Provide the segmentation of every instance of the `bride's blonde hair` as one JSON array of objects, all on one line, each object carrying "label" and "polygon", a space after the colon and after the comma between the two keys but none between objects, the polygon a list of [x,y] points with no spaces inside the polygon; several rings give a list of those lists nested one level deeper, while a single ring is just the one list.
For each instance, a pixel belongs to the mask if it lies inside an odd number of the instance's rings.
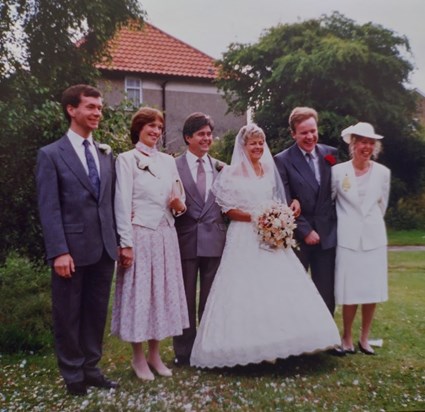
[{"label": "bride's blonde hair", "polygon": [[255,123],[251,123],[247,125],[242,127],[238,133],[239,137],[239,141],[244,144],[245,146],[248,139],[254,137],[261,137],[265,142],[266,138],[264,131]]}]

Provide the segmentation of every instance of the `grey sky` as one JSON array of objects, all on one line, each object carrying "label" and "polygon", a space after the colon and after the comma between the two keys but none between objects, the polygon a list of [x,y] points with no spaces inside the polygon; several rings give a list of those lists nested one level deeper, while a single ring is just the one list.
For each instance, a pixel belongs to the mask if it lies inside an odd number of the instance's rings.
[{"label": "grey sky", "polygon": [[413,54],[411,60],[416,68],[411,77],[411,87],[417,87],[425,93],[425,0],[234,0],[140,0],[148,14],[148,20],[157,27],[215,58],[219,58],[231,42],[255,43],[263,30],[281,23],[291,23],[317,17],[337,11],[358,23],[373,22],[408,38]]}]

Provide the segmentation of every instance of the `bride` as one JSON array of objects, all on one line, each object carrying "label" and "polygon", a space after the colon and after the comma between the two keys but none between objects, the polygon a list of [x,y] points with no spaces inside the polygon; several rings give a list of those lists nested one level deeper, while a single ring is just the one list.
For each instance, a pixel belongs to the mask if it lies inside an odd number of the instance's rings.
[{"label": "bride", "polygon": [[197,334],[190,360],[192,366],[211,368],[259,363],[301,354],[327,350],[340,344],[339,333],[333,319],[313,283],[291,248],[270,250],[264,249],[258,240],[256,228],[253,222],[265,201],[285,202],[284,189],[277,172],[262,129],[253,123],[241,128],[236,138],[231,164],[220,172],[212,189],[221,208],[231,219],[221,263],[216,275]]}]

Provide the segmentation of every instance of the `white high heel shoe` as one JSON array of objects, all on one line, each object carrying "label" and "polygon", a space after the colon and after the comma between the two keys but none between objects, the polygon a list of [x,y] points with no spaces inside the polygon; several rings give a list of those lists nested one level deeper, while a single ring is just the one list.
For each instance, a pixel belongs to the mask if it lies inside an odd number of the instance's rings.
[{"label": "white high heel shoe", "polygon": [[133,360],[131,363],[132,368],[139,379],[147,381],[152,381],[154,380],[154,376],[152,372],[148,369],[147,371],[142,371],[142,369],[138,367],[137,366],[134,362]]},{"label": "white high heel shoe", "polygon": [[148,362],[148,365],[158,373],[158,375],[165,377],[172,377],[172,370],[163,365],[163,368],[158,368],[153,365],[153,364]]}]

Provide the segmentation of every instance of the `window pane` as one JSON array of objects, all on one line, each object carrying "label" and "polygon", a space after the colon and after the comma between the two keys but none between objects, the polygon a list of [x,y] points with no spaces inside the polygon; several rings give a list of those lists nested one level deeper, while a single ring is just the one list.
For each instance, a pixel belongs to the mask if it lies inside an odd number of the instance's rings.
[{"label": "window pane", "polygon": [[130,101],[133,102],[134,105],[140,105],[140,91],[138,90],[132,89],[128,89],[127,92],[127,96]]},{"label": "window pane", "polygon": [[140,106],[142,99],[141,94],[142,96],[142,83],[140,79],[139,78],[131,77],[126,77],[125,80],[125,90],[127,97],[127,99],[131,101],[134,106]]},{"label": "window pane", "polygon": [[140,79],[134,78],[126,78],[126,88],[136,88],[140,89]]}]

